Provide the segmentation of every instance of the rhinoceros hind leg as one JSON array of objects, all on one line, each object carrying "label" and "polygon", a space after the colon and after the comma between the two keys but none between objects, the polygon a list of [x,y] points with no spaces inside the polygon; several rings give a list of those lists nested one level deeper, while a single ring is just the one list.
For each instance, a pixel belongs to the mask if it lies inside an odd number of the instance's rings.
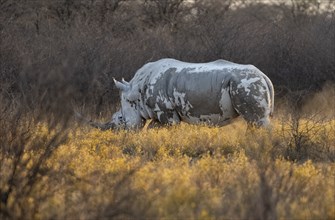
[{"label": "rhinoceros hind leg", "polygon": [[270,123],[269,119],[271,108],[269,104],[270,100],[269,100],[267,92],[267,88],[263,89],[264,93],[254,89],[255,88],[262,87],[262,85],[255,85],[254,87],[250,86],[250,88],[246,89],[232,82],[230,89],[231,98],[233,106],[240,116],[241,115],[248,123],[248,127],[268,127]]}]

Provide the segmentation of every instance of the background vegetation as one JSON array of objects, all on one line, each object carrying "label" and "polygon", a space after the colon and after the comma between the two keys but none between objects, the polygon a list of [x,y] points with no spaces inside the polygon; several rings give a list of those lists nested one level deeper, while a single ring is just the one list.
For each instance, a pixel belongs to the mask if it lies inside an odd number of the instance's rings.
[{"label": "background vegetation", "polygon": [[[52,219],[129,217],[140,218],[244,218],[265,219],[288,218],[334,218],[334,139],[335,25],[334,2],[310,0],[271,1],[225,0],[46,0],[0,0],[0,211],[0,218]],[[245,127],[242,121],[224,128],[212,128],[182,125],[178,127],[140,132],[100,132],[75,123],[72,110],[77,109],[89,117],[107,120],[118,105],[118,93],[113,85],[112,77],[130,79],[143,63],[169,57],[191,62],[204,62],[219,59],[226,59],[234,62],[254,64],[272,79],[276,92],[276,115],[272,133],[260,131],[252,138],[245,134]]]}]

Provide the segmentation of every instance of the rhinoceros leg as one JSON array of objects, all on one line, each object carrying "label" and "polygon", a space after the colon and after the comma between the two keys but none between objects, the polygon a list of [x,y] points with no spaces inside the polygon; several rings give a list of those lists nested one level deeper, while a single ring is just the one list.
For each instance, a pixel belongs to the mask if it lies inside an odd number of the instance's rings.
[{"label": "rhinoceros leg", "polygon": [[167,124],[163,124],[157,120],[152,120],[149,124],[147,128],[150,129],[163,127]]},{"label": "rhinoceros leg", "polygon": [[241,86],[240,82],[236,81],[231,82],[230,87],[230,94],[233,106],[238,113],[246,120],[248,124],[248,128],[257,127],[267,127],[269,124],[269,118],[271,110],[271,104],[270,95],[267,86],[262,83],[261,77],[260,79],[251,83],[247,86]]},{"label": "rhinoceros leg", "polygon": [[153,128],[157,128],[166,126],[170,126],[175,124],[179,124],[181,121],[179,116],[177,112],[175,111],[168,111],[164,112],[159,112],[157,119],[151,119],[153,120],[149,123],[148,128],[149,129]]}]

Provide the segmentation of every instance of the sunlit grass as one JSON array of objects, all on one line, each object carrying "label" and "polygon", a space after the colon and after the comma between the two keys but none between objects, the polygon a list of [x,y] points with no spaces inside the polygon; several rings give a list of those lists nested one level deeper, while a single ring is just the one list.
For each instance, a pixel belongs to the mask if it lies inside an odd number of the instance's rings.
[{"label": "sunlit grass", "polygon": [[[57,196],[56,203],[61,204],[72,204],[71,211],[83,218],[89,218],[91,214],[79,208],[88,206],[94,209],[103,208],[107,214],[106,208],[111,207],[119,211],[119,216],[136,215],[159,218],[178,218],[205,219],[225,217],[230,218],[262,218],[274,215],[284,219],[289,218],[300,219],[331,218],[335,216],[334,184],[335,166],[333,161],[315,161],[308,159],[301,161],[291,161],[285,153],[287,141],[291,135],[288,124],[283,127],[277,120],[272,132],[263,130],[248,134],[244,123],[240,121],[230,126],[220,128],[216,127],[196,126],[184,124],[167,128],[145,130],[138,132],[125,131],[115,132],[110,131],[104,132],[89,128],[77,129],[67,144],[60,147],[54,157],[49,161],[49,165],[59,169],[64,162],[76,178],[67,197]],[[317,143],[326,135],[328,143],[334,148],[334,122],[332,120],[313,133],[310,142]],[[123,196],[128,203],[117,203]],[[271,207],[268,214],[265,205]],[[323,154],[328,152],[318,152]]]},{"label": "sunlit grass", "polygon": [[[85,126],[73,127],[66,142],[55,150],[42,169],[47,169],[48,173],[39,175],[41,179],[35,184],[24,205],[34,219],[101,219],[105,218],[194,219],[270,219],[276,217],[280,219],[333,219],[335,215],[335,182],[334,144],[335,140],[335,121],[322,122],[302,121],[295,131],[290,120],[285,122],[274,119],[272,130],[246,131],[246,123],[240,120],[226,127],[212,127],[183,124],[165,128],[135,131],[102,131]],[[57,131],[48,129],[44,124],[35,127],[33,134],[43,145]],[[21,175],[28,175],[41,149],[35,150],[28,147],[22,159],[29,161]],[[10,170],[12,162],[10,157],[3,157],[2,169]],[[11,197],[9,205],[15,203],[15,197]],[[6,187],[6,182],[1,183]]]}]

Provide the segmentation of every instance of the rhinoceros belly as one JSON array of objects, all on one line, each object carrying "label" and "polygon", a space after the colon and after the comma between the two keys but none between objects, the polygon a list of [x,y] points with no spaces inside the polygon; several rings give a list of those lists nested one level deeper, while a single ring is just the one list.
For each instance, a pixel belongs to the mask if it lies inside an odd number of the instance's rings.
[{"label": "rhinoceros belly", "polygon": [[227,80],[223,75],[218,72],[205,72],[203,73],[199,73],[195,76],[191,76],[187,74],[180,75],[173,85],[173,91],[169,93],[170,100],[172,100],[174,107],[182,121],[193,124],[205,123],[212,125],[217,125],[221,126],[229,123],[230,120],[238,116],[231,102],[228,85],[224,85]]},{"label": "rhinoceros belly", "polygon": [[209,103],[208,100],[203,102],[192,102],[192,100],[187,100],[183,102],[177,104],[178,107],[176,109],[182,121],[192,124],[203,124],[223,126],[224,125],[229,124],[232,119],[238,117],[238,113],[235,110],[231,102],[230,97],[228,93],[223,92],[220,98],[211,101],[214,103]]}]

